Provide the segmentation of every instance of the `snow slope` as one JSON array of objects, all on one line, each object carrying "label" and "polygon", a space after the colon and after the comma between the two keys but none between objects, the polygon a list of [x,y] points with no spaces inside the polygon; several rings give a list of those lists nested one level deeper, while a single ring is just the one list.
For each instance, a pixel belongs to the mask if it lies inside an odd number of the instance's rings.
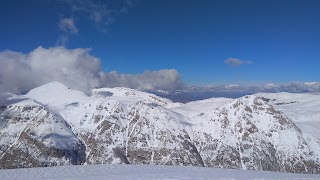
[{"label": "snow slope", "polygon": [[165,98],[162,98],[153,94],[148,93],[135,90],[127,88],[121,87],[116,87],[114,88],[108,88],[94,89],[92,92],[92,96],[95,97],[101,97],[105,98],[109,97],[116,98],[119,100],[127,101],[131,99],[131,100],[136,101],[143,101],[149,103],[153,103],[166,107],[172,107],[181,105],[181,103],[174,103],[170,100]]},{"label": "snow slope", "polygon": [[90,180],[140,180],[218,180],[320,180],[320,175],[282,173],[257,171],[249,171],[226,169],[190,167],[168,166],[152,165],[88,165],[84,166],[66,166],[42,168],[29,168],[9,170],[0,170],[0,180],[17,180],[21,179],[26,180],[79,180],[83,179]]},{"label": "snow slope", "polygon": [[201,114],[203,114],[207,112],[213,111],[220,106],[229,102],[233,101],[233,99],[227,98],[209,98],[211,99],[201,100],[195,101],[184,104],[182,104],[179,106],[177,106],[171,107],[171,110],[179,113],[189,118],[193,118]]}]

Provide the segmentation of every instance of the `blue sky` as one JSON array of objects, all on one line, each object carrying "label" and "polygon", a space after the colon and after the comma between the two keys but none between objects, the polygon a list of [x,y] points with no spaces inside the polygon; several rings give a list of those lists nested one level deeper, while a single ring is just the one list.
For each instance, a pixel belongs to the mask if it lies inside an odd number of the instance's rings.
[{"label": "blue sky", "polygon": [[[72,0],[34,0],[30,1],[13,0],[1,2],[0,11],[0,51],[10,50],[28,53],[41,45],[47,48],[59,45],[59,40],[63,35],[67,40],[64,46],[71,49],[76,48],[91,48],[91,54],[101,59],[104,70],[108,72],[114,70],[123,73],[134,74],[141,73],[146,70],[176,69],[187,84],[204,85],[238,83],[286,83],[294,81],[320,81],[320,1],[316,0],[267,0],[240,1],[236,0],[205,0],[201,1],[193,0],[174,0],[92,1],[92,4],[100,6],[88,10],[101,12],[99,7],[107,7],[101,10],[108,10],[101,22],[93,18],[85,11],[72,11]],[[62,18],[71,18],[77,32],[64,31],[58,26]],[[243,63],[239,65],[226,64],[225,61],[229,58],[235,58]]]}]

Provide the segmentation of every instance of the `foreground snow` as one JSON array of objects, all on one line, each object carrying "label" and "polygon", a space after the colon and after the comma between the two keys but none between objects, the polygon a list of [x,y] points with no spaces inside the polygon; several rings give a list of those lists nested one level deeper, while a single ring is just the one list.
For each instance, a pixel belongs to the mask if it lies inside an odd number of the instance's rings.
[{"label": "foreground snow", "polygon": [[161,165],[85,165],[83,166],[66,166],[42,168],[30,168],[6,170],[0,170],[0,180],[19,179],[49,179],[53,180],[56,179],[60,180],[87,179],[93,179],[97,180],[102,179],[125,179],[132,180],[136,179],[143,180],[155,179],[159,180],[164,179],[168,180],[181,179],[196,179],[237,180],[243,180],[256,179],[262,180],[266,179],[271,180],[275,179],[288,180],[320,180],[320,175],[300,174],[281,173],[261,171],[250,171],[226,169],[205,168],[197,167],[159,166]]}]

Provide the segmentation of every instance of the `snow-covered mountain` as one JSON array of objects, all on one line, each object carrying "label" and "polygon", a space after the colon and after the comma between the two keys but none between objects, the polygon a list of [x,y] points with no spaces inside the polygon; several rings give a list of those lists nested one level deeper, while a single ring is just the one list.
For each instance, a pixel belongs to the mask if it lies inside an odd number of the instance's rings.
[{"label": "snow-covered mountain", "polygon": [[271,105],[281,112],[297,125],[302,132],[304,138],[311,147],[313,152],[317,154],[318,157],[320,157],[320,151],[319,147],[320,137],[320,93],[287,93],[284,92],[280,93],[259,93],[255,95],[265,99]]},{"label": "snow-covered mountain", "polygon": [[0,120],[0,164],[1,168],[14,168],[23,167],[46,166],[70,164],[81,164],[85,162],[85,145],[74,134],[69,125],[60,115],[52,111],[47,107],[31,99],[20,99],[20,101],[7,106],[2,106]]},{"label": "snow-covered mountain", "polygon": [[297,125],[288,112],[279,108],[268,99],[258,94],[235,99],[223,98],[215,98],[183,104],[173,102],[155,95],[126,88],[105,88],[93,90],[91,96],[69,88],[57,82],[53,82],[34,89],[24,95],[10,95],[0,110],[0,168],[9,168],[44,166],[71,164],[99,164],[103,163],[120,164],[155,164],[237,168],[257,170],[268,170],[286,172],[320,173],[320,162],[319,158],[320,146],[318,136],[310,131],[305,133],[301,125]]},{"label": "snow-covered mountain", "polygon": [[[199,114],[195,116],[188,114],[193,124],[194,138],[194,142],[204,162],[206,162],[206,166],[213,167],[226,167],[261,170],[268,170],[286,172],[311,172],[316,173],[319,169],[319,157],[313,150],[303,137],[301,130],[289,119],[270,105],[263,99],[255,96],[246,96],[230,101],[230,99],[214,99],[215,104],[224,104],[219,107],[212,105],[213,109],[207,109],[211,105],[206,105],[207,108],[199,109]],[[193,107],[188,104],[177,108],[182,114],[191,112]],[[204,103],[209,100],[205,100],[205,102],[201,101],[196,104]],[[190,111],[185,111],[186,106]],[[185,109],[183,112],[179,108]]]}]

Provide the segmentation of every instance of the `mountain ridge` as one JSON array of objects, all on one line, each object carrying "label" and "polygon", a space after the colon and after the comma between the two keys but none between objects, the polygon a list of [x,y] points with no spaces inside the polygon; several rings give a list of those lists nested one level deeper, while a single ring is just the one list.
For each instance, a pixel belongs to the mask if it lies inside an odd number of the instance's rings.
[{"label": "mountain ridge", "polygon": [[[268,170],[284,172],[319,173],[319,155],[313,151],[319,150],[320,144],[314,140],[306,140],[301,130],[287,117],[262,98],[254,95],[246,96],[236,99],[216,98],[184,104],[180,103],[174,103],[170,100],[151,94],[126,88],[105,88],[93,90],[92,96],[88,96],[80,91],[73,90],[57,82],[54,82],[34,89],[25,95],[16,97],[20,101],[2,107],[0,113],[0,134],[4,137],[0,141],[1,148],[0,163],[1,168],[31,167],[70,164],[148,164],[185,165],[260,170]],[[17,152],[23,152],[31,160],[27,163],[17,156]],[[292,137],[291,141],[286,140],[288,136]]]}]

